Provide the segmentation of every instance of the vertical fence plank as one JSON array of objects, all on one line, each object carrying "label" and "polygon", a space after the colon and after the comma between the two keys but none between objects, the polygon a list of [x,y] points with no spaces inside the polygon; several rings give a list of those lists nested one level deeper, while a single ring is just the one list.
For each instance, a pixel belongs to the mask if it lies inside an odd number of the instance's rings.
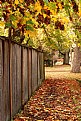
[{"label": "vertical fence plank", "polygon": [[21,103],[23,106],[24,102],[24,95],[23,94],[24,90],[23,85],[24,81],[23,78],[24,80],[23,75],[23,47],[21,47]]},{"label": "vertical fence plank", "polygon": [[4,67],[3,71],[4,75],[4,105],[5,115],[5,119],[6,121],[10,119],[10,100],[9,95],[10,97],[9,88],[9,49],[8,42],[6,41],[4,42],[3,43],[3,47],[4,51],[3,49],[4,54],[3,58],[4,58],[3,64],[4,64],[3,68]]},{"label": "vertical fence plank", "polygon": [[10,41],[9,44],[9,85],[10,95],[9,99],[10,97],[10,120],[12,117],[12,113],[13,115],[12,110],[12,101],[13,103],[12,98],[13,98],[12,91],[12,81],[13,75],[12,77],[13,70],[12,72],[13,64],[13,60],[12,62],[13,58],[13,52],[12,54],[13,50],[12,52],[13,48],[13,45]]},{"label": "vertical fence plank", "polygon": [[[12,116],[16,114],[17,111],[18,113],[18,111],[21,106],[21,47],[20,46],[16,44],[12,44]],[[17,108],[14,108],[15,107]]]},{"label": "vertical fence plank", "polygon": [[36,90],[37,86],[37,54],[36,50],[33,50],[32,48],[32,92],[34,92]]},{"label": "vertical fence plank", "polygon": [[38,63],[39,67],[38,65],[39,69],[39,72],[38,70],[39,74],[39,81],[40,85],[41,83],[44,79],[45,70],[44,69],[44,63],[43,56],[43,52],[39,52],[38,56],[39,54],[38,59],[39,57],[38,61],[39,65]]},{"label": "vertical fence plank", "polygon": [[23,90],[22,88],[23,92],[23,103],[27,102],[28,98],[28,67],[27,62],[28,64],[27,59],[27,48],[23,48],[25,47],[22,48],[23,50],[22,49],[23,53],[23,64],[22,62],[23,66],[22,65],[23,69],[22,67],[23,71],[22,70],[23,74],[22,73],[23,80],[23,88],[22,86]]},{"label": "vertical fence plank", "polygon": [[44,79],[44,74],[45,76],[44,67],[44,60],[43,53],[41,53],[41,77],[43,81]]},{"label": "vertical fence plank", "polygon": [[3,97],[3,93],[4,95],[3,90],[3,58],[2,45],[2,41],[0,39],[0,121],[4,121],[4,116],[3,103],[4,105],[3,100],[4,102]]},{"label": "vertical fence plank", "polygon": [[42,84],[41,83],[40,74],[40,55],[38,51],[38,85]]},{"label": "vertical fence plank", "polygon": [[16,58],[17,66],[16,64],[17,72],[16,82],[17,86],[16,85],[17,88],[17,96],[16,94],[17,98],[16,96],[17,106],[18,110],[21,106],[21,46],[17,45],[16,48],[17,57]]},{"label": "vertical fence plank", "polygon": [[32,93],[32,70],[31,72],[32,66],[31,67],[32,58],[32,52],[31,54],[32,50],[28,48],[28,95],[29,99]]},{"label": "vertical fence plank", "polygon": [[[17,57],[16,48],[16,44],[12,44],[12,116],[15,115],[15,114],[17,111],[16,97],[17,95],[17,84],[16,80],[17,74],[17,66],[16,68],[17,64],[16,57]],[[14,108],[15,106],[16,108],[16,109]]]}]

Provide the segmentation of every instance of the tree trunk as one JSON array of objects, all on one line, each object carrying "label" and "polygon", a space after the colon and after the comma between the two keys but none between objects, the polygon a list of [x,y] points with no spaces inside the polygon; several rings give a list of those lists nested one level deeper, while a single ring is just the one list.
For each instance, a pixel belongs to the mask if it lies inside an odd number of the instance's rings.
[{"label": "tree trunk", "polygon": [[69,52],[67,52],[64,54],[64,58],[63,63],[64,64],[68,65],[69,63]]},{"label": "tree trunk", "polygon": [[71,71],[71,72],[75,73],[79,73],[80,71],[80,47],[78,47],[77,43],[76,46],[74,49],[74,53],[72,58]]}]

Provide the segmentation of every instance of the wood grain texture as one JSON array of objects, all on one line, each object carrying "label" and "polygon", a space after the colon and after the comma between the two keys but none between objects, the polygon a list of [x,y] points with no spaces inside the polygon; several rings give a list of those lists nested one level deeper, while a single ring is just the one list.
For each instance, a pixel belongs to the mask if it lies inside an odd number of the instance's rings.
[{"label": "wood grain texture", "polygon": [[4,109],[5,113],[4,117],[5,115],[5,120],[9,120],[10,118],[10,98],[9,97],[10,95],[9,90],[10,92],[9,87],[9,48],[7,40],[6,42],[3,42],[4,46],[3,44],[4,48],[3,46],[4,51],[3,49],[4,54],[3,59],[3,68],[4,66],[3,72],[4,76],[3,80],[4,84]]},{"label": "wood grain texture", "polygon": [[28,47],[28,93],[29,99],[32,94],[32,49],[29,49]]},{"label": "wood grain texture", "polygon": [[36,90],[37,86],[37,54],[36,50],[33,50],[32,48],[32,93]]},{"label": "wood grain texture", "polygon": [[0,39],[0,121],[3,121],[4,119],[4,115],[3,102],[4,101],[3,98],[4,98],[3,93],[4,95],[3,90],[3,58],[2,45],[2,41]]},{"label": "wood grain texture", "polygon": [[21,108],[22,104],[26,103],[31,96],[32,94],[37,88],[41,83],[41,82],[43,79],[43,60],[42,62],[43,57],[42,53],[37,51],[36,49],[28,48],[29,47],[24,47],[12,42],[0,40],[0,121],[9,121],[18,111]]},{"label": "wood grain texture", "polygon": [[22,62],[23,66],[23,69],[22,67],[23,71],[22,70],[23,74],[22,73],[23,77],[23,88],[22,86],[23,90],[22,88],[23,92],[23,103],[25,103],[28,99],[28,67],[27,62],[28,64],[27,55],[27,49],[25,48],[23,48],[22,52],[23,50],[23,64]]}]

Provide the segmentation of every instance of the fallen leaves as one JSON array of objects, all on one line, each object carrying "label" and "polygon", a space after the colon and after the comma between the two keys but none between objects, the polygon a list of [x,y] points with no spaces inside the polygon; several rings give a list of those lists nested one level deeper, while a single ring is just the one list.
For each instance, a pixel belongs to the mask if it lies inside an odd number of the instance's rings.
[{"label": "fallen leaves", "polygon": [[15,119],[14,121],[45,121],[75,121],[73,120],[78,121],[81,119],[81,88],[79,84],[76,80],[59,79],[48,79],[44,81],[42,85],[39,89],[39,90],[34,93],[36,94],[32,96],[28,102],[24,107],[23,113],[23,117],[27,117],[25,118],[21,118],[21,120],[17,120]]}]

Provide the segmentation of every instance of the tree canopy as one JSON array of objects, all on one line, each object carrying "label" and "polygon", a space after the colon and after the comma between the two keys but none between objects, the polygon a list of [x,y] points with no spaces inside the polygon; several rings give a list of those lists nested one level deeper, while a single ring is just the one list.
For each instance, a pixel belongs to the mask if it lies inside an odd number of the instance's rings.
[{"label": "tree canopy", "polygon": [[[66,29],[68,26],[68,25],[72,23],[72,27],[75,29],[75,33],[79,39],[80,37],[80,36],[79,32],[76,30],[80,30],[81,24],[80,26],[81,8],[81,0],[11,0],[13,1],[7,0],[1,0],[0,3],[0,26],[4,27],[4,30],[8,29],[11,30],[11,34],[13,37],[18,36],[20,37],[21,35],[21,44],[22,42],[24,37],[30,38],[35,35],[37,29],[42,27],[45,26],[45,27],[52,23],[53,21],[54,25],[53,23],[55,29],[58,29],[62,31],[66,31]],[[8,34],[9,36],[9,33]]]}]

